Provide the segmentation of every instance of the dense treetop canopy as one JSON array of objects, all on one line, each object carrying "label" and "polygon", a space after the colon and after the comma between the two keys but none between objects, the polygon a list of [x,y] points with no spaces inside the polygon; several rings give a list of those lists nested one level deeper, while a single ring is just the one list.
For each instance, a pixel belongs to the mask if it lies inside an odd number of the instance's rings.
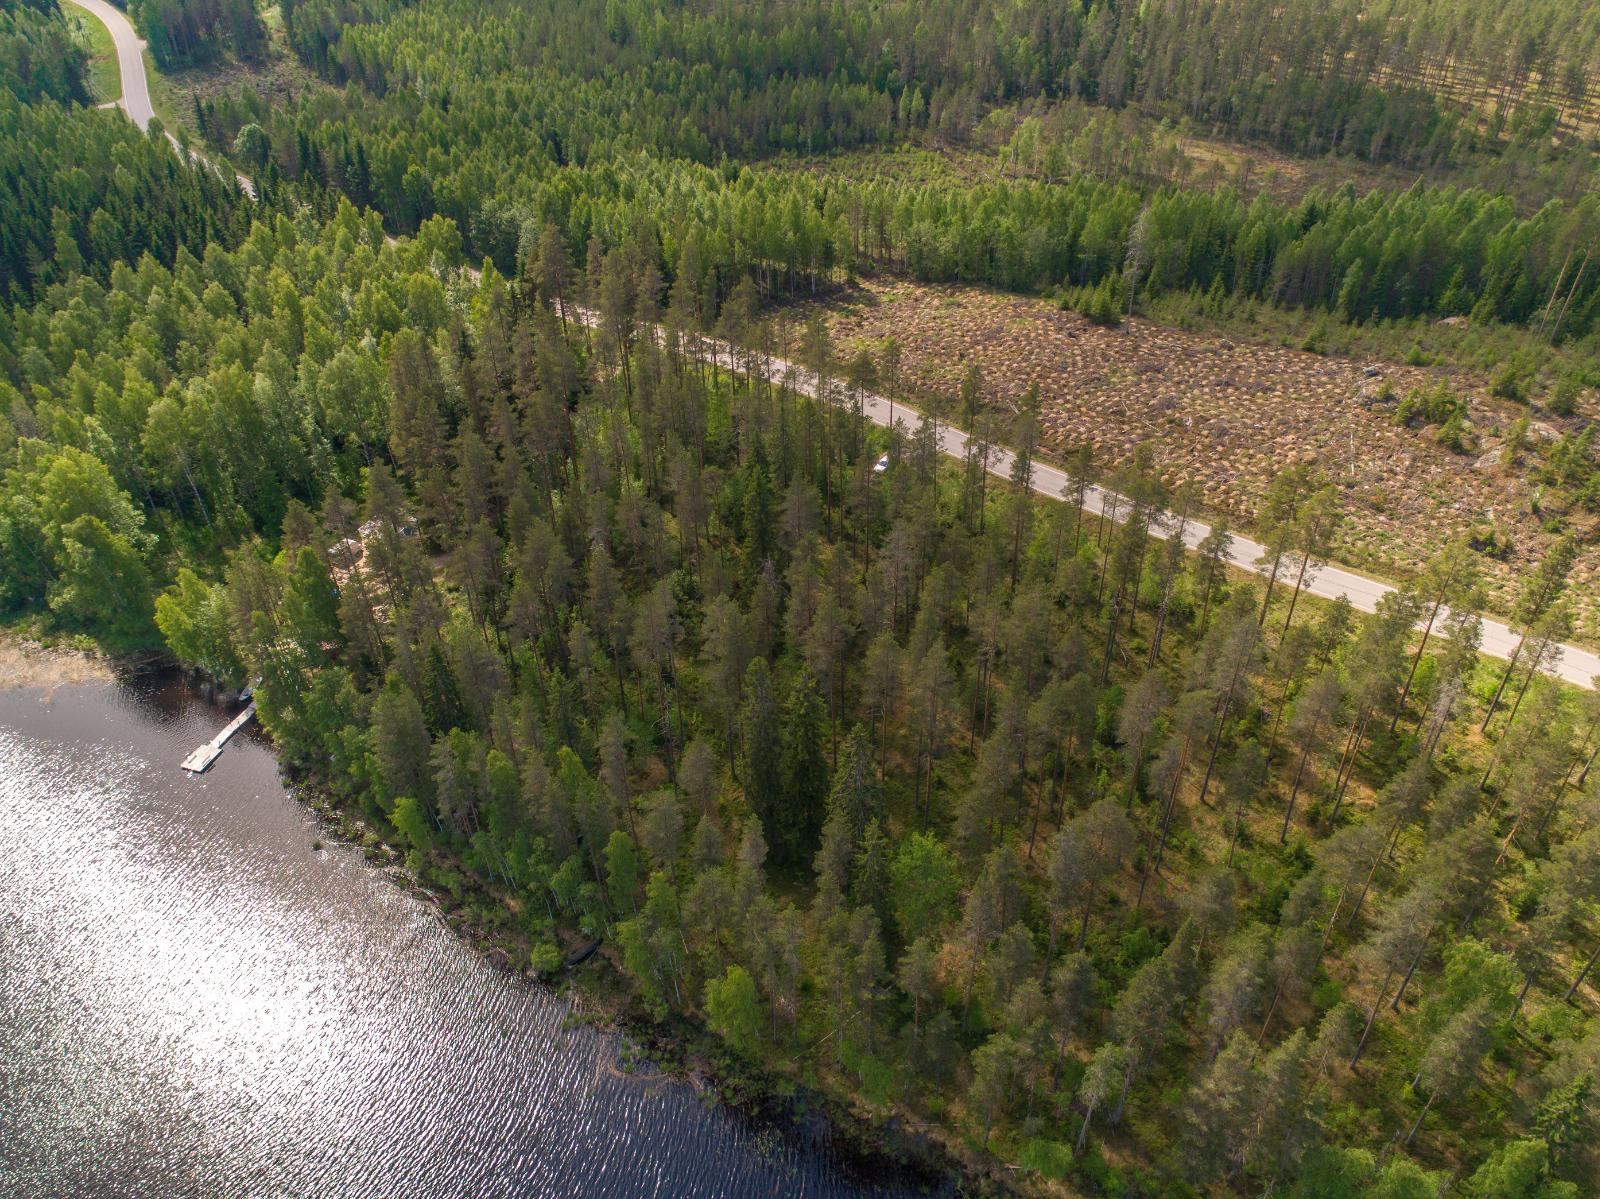
[{"label": "dense treetop canopy", "polygon": [[[1352,320],[1409,313],[1534,323],[1567,279],[1566,338],[1588,335],[1600,269],[1576,269],[1600,218],[1592,199],[1523,213],[1486,191],[1315,194],[1295,205],[1095,178],[844,185],[743,161],[788,146],[902,136],[1021,91],[1080,91],[1101,103],[1222,104],[1242,126],[1276,117],[1316,149],[1330,89],[1427,117],[1392,129],[1393,152],[1422,154],[1457,116],[1384,80],[1406,63],[1489,61],[1516,19],[1484,4],[1369,9],[1395,47],[1333,4],[1316,39],[1293,39],[1252,5],[700,5],[609,4],[598,22],[555,0],[289,5],[291,43],[344,88],[271,113],[244,99],[199,109],[208,136],[258,155],[261,201],[81,101],[81,78],[16,65],[0,103],[1,226],[10,302],[0,322],[0,614],[37,632],[169,653],[231,686],[250,680],[284,762],[543,972],[587,937],[641,1019],[689,1018],[710,1031],[724,1072],[803,1082],[924,1127],[977,1178],[1091,1194],[1576,1197],[1594,1176],[1600,706],[1547,678],[1570,627],[1574,530],[1523,583],[1512,662],[1481,662],[1477,549],[1453,544],[1368,617],[1305,592],[1342,519],[1339,488],[1308,464],[1284,464],[1256,517],[1262,577],[1228,570],[1226,526],[1185,551],[1195,492],[1166,486],[1143,446],[1119,462],[1076,451],[1061,500],[1034,495],[1038,391],[1002,417],[973,361],[955,414],[906,388],[893,341],[835,362],[823,322],[779,301],[876,267],[1032,289],[1080,287],[1235,291]],[[1155,53],[1170,38],[1215,38],[1221,62],[1246,51],[1246,16],[1259,34],[1252,109]],[[1581,21],[1564,44],[1526,46],[1506,104],[1581,103],[1556,77],[1593,50]],[[903,405],[894,429],[869,424],[865,400],[885,388]],[[41,9],[12,32],[47,45],[60,15]],[[938,453],[947,420],[969,429],[964,459]],[[1117,494],[1109,514],[1081,507],[1091,481]],[[805,363],[814,388],[770,369],[776,356]],[[1016,451],[1006,479],[988,470],[1001,443]]]},{"label": "dense treetop canopy", "polygon": [[[926,137],[965,140],[990,106],[1020,97],[1070,97],[1120,106],[1147,92],[1157,110],[1191,93],[1218,100],[1217,81],[1191,66],[1207,55],[1119,51],[1118,6],[957,6],[945,14],[917,5],[662,5],[646,0],[609,4],[605,21],[574,18],[569,0],[463,6],[462,0],[427,0],[411,6],[293,5],[287,13],[291,41],[310,62],[347,87],[269,110],[255,100],[206,102],[198,117],[213,145],[228,151],[246,123],[266,130],[274,172],[378,207],[392,231],[409,231],[434,213],[454,219],[472,256],[489,256],[510,273],[530,237],[553,221],[575,257],[597,236],[609,245],[652,225],[669,278],[690,235],[717,304],[743,272],[758,270],[764,292],[830,271],[892,266],[928,280],[967,280],[1032,291],[1096,285],[1123,274],[1135,224],[1150,264],[1148,293],[1194,289],[1327,309],[1349,320],[1458,315],[1523,324],[1544,319],[1557,293],[1564,312],[1558,334],[1578,337],[1593,329],[1600,271],[1576,269],[1600,233],[1600,210],[1592,194],[1523,214],[1504,196],[1417,186],[1403,194],[1312,193],[1299,205],[1083,176],[1060,183],[977,182],[958,187],[765,173],[760,160],[779,151],[819,152]],[[1194,44],[1187,24],[1215,13],[1222,78],[1262,81],[1252,100],[1234,95],[1196,118],[1307,153],[1334,149],[1412,164],[1468,157],[1499,141],[1435,107],[1431,92],[1382,88],[1370,79],[1401,77],[1404,55],[1437,56],[1489,38],[1479,18],[1395,45],[1372,40],[1383,22],[1355,21],[1356,6],[1329,6],[1327,19],[1346,33],[1308,37],[1301,22],[1266,19],[1249,4],[1149,6],[1138,36],[1181,47]],[[1359,46],[1279,78],[1227,59],[1234,53],[1280,65],[1344,38]],[[1523,77],[1524,95],[1504,88],[1495,99],[1506,113],[1524,114],[1551,85]],[[1107,97],[1112,62],[1142,63],[1148,83]],[[1427,118],[1409,133],[1408,102]],[[1556,55],[1592,44],[1577,36]],[[1546,81],[1562,70],[1543,58]],[[1317,134],[1312,118],[1338,124]]]}]

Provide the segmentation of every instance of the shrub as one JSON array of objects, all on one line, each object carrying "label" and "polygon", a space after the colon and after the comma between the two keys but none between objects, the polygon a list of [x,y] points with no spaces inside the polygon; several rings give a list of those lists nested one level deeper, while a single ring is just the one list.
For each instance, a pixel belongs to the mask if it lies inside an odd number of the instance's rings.
[{"label": "shrub", "polygon": [[1122,319],[1122,309],[1120,289],[1112,277],[1107,276],[1092,290],[1080,296],[1081,313],[1095,325],[1111,327],[1119,325]]},{"label": "shrub", "polygon": [[1561,417],[1574,415],[1577,410],[1577,403],[1581,388],[1577,379],[1571,375],[1566,375],[1559,380],[1546,405],[1551,414]]},{"label": "shrub", "polygon": [[1413,388],[1397,407],[1395,417],[1397,423],[1409,427],[1432,425],[1446,426],[1454,418],[1464,418],[1466,406],[1443,382],[1430,389]]},{"label": "shrub", "polygon": [[1072,1145],[1044,1139],[1032,1139],[1020,1146],[1019,1163],[1024,1170],[1035,1172],[1047,1179],[1058,1180],[1067,1178],[1073,1171]]},{"label": "shrub", "polygon": [[707,1024],[736,1052],[748,1058],[756,1057],[760,1049],[763,1018],[761,1004],[753,981],[743,967],[735,965],[730,967],[722,978],[708,980],[706,987]]},{"label": "shrub", "polygon": [[1468,544],[1476,551],[1496,560],[1504,560],[1511,552],[1513,545],[1510,535],[1503,529],[1496,525],[1485,523],[1475,527]]},{"label": "shrub", "polygon": [[545,940],[534,943],[530,951],[530,967],[534,973],[542,977],[552,974],[562,965],[563,958],[558,947],[552,941]]},{"label": "shrub", "polygon": [[1526,403],[1526,395],[1521,375],[1514,366],[1506,365],[1491,383],[1491,394],[1500,399],[1518,403]]},{"label": "shrub", "polygon": [[1312,990],[1312,1002],[1317,1011],[1329,1011],[1343,999],[1343,987],[1337,980],[1325,977],[1315,983]]}]

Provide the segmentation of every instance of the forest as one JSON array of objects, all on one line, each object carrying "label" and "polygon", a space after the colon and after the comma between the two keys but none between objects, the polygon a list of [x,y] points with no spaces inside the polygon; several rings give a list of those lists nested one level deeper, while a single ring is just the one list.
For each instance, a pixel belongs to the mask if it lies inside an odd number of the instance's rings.
[{"label": "forest", "polygon": [[[1561,632],[1565,564],[1559,554],[1526,586],[1523,660],[1510,670],[1477,661],[1471,552],[1457,548],[1374,619],[1307,599],[1300,586],[1338,512],[1319,478],[1291,472],[1273,497],[1282,561],[1271,593],[1220,568],[1223,532],[1195,556],[1156,536],[1155,512],[1186,509],[1134,460],[1112,474],[1131,506],[1116,524],[1041,500],[933,452],[933,413],[888,436],[864,426],[852,399],[862,364],[813,363],[844,385],[822,406],[749,370],[769,331],[751,328],[731,356],[697,337],[689,294],[652,299],[653,265],[632,243],[610,249],[591,280],[549,238],[530,293],[490,272],[473,282],[444,221],[395,246],[348,206],[323,227],[310,216],[258,224],[239,248],[55,286],[12,335],[67,367],[31,391],[4,492],[9,604],[43,601],[62,622],[134,634],[153,621],[180,658],[234,684],[258,673],[260,713],[287,761],[362,813],[427,882],[529,940],[531,967],[558,964],[563,928],[603,935],[646,1006],[702,1017],[734,1055],[948,1125],[961,1151],[1102,1190],[1269,1186],[1297,1194],[1430,1194],[1452,1173],[1474,1194],[1569,1194],[1593,1164],[1582,1136],[1599,1045],[1582,976],[1595,951],[1596,707],[1541,677]],[[1440,602],[1453,613],[1419,646],[1411,625]],[[1011,432],[1026,483],[1029,415]],[[658,316],[672,333],[658,348],[637,323]],[[588,332],[572,305],[581,296],[602,315]],[[1501,1174],[1534,1180],[1519,1190],[1487,1189]]]},{"label": "forest", "polygon": [[[1043,1194],[1577,1199],[1593,1187],[1600,1006],[1600,702],[1548,676],[1571,627],[1570,569],[1586,530],[1574,527],[1521,582],[1510,663],[1480,655],[1480,549],[1454,543],[1368,616],[1306,593],[1344,516],[1338,487],[1311,465],[1285,466],[1251,525],[1268,549],[1260,577],[1227,568],[1225,523],[1191,553],[1180,536],[1198,501],[1161,481],[1145,448],[1118,462],[1077,446],[1059,499],[1034,494],[1039,394],[1000,421],[965,387],[957,406],[906,389],[894,339],[836,361],[822,319],[779,301],[869,266],[1042,287],[1235,289],[1370,320],[1388,306],[1529,324],[1565,340],[1593,335],[1592,201],[1520,215],[1505,197],[1447,191],[1315,196],[1300,206],[1081,178],[977,185],[962,192],[833,187],[654,140],[714,131],[717,112],[817,102],[809,79],[860,70],[863,103],[910,59],[952,87],[1003,91],[1024,56],[975,53],[966,20],[924,9],[951,45],[912,25],[878,61],[857,50],[909,7],[816,9],[817,46],[744,27],[792,10],[692,6],[682,22],[619,1],[596,22],[443,21],[463,4],[288,6],[292,44],[347,87],[287,112],[205,113],[213,146],[268,140],[260,201],[83,101],[82,78],[15,45],[57,35],[50,7],[5,27],[5,309],[0,342],[0,612],[11,627],[170,656],[227,687],[250,681],[286,771],[402,854],[413,877],[520,950],[519,969],[557,977],[567,950],[598,936],[601,969],[642,1021],[707,1031],[720,1077],[825,1092],[870,1121],[913,1123],[981,1190]],[[1541,97],[1588,46],[1577,34],[1531,59],[1520,89]],[[1068,81],[1085,33],[1040,27],[1039,78]],[[581,85],[563,73],[603,42],[626,69]],[[678,71],[664,38],[695,63],[748,61],[737,92],[711,67]],[[882,430],[864,415],[870,392],[894,397],[900,422]],[[653,123],[688,94],[707,98],[677,132]],[[937,452],[947,423],[971,432],[965,460]],[[1110,520],[1082,506],[1091,483],[1118,494]],[[1157,3],[1137,35],[1198,13]],[[1118,5],[1080,26],[1112,36]],[[1008,478],[988,469],[1000,445],[1016,453]],[[759,55],[816,67],[787,77]]]},{"label": "forest", "polygon": [[[603,21],[547,28],[564,5],[546,0],[500,32],[519,61],[560,69],[590,61],[624,76],[665,63],[673,73],[723,74],[725,85],[760,94],[762,81],[806,77],[861,85],[846,101],[845,113],[881,98],[955,122],[978,106],[1026,96],[1074,97],[1117,109],[1131,104],[1222,126],[1305,155],[1337,150],[1419,166],[1441,162],[1530,122],[1571,129],[1591,121],[1594,101],[1589,84],[1600,48],[1594,13],[1554,0],[1507,9],[1491,3],[1394,0],[1375,6],[1346,1],[1294,7],[1291,20],[1263,0],[1201,6],[1166,0],[1156,4],[906,3],[839,5],[807,0],[767,6],[708,4],[669,9],[650,2],[608,3]],[[380,44],[463,5],[297,0],[284,13],[296,53],[342,80],[358,79],[377,92],[400,80]],[[835,137],[839,111],[830,111],[814,135]],[[367,26],[386,27],[375,40]]]},{"label": "forest", "polygon": [[71,36],[64,23],[55,17],[58,11],[49,2],[33,3],[16,2],[0,7],[0,90],[29,104],[46,98],[60,103],[87,102],[89,94],[85,81],[86,51]]},{"label": "forest", "polygon": [[[390,232],[408,232],[436,213],[456,222],[469,252],[514,272],[524,242],[553,221],[576,257],[594,236],[608,242],[652,223],[669,272],[692,235],[701,270],[715,274],[714,304],[752,269],[767,296],[867,269],[901,269],[922,280],[959,280],[1029,291],[1105,286],[1110,306],[1172,291],[1231,295],[1324,310],[1350,322],[1459,316],[1535,327],[1551,340],[1586,336],[1595,326],[1600,264],[1590,263],[1600,217],[1589,189],[1525,213],[1506,195],[1423,183],[1402,192],[1315,191],[1296,203],[1081,174],[1053,181],[985,179],[957,187],[813,178],[764,169],[763,160],[778,152],[814,153],[931,137],[968,141],[993,100],[1056,94],[1072,70],[1061,62],[1031,66],[997,48],[934,44],[927,17],[901,40],[869,23],[865,6],[828,21],[806,5],[675,8],[614,3],[605,27],[565,16],[568,0],[474,5],[467,21],[460,0],[429,1],[356,10],[292,6],[285,16],[291,42],[330,79],[348,86],[270,108],[248,96],[195,103],[194,123],[218,152],[231,152],[247,126],[265,133],[270,176],[340,192],[383,213]],[[1058,45],[1059,31],[1018,32],[1018,46]],[[1317,100],[1315,111],[1354,117],[1361,105]],[[1592,175],[1588,149],[1574,148],[1573,162]],[[977,81],[965,75],[992,58],[996,64]]]},{"label": "forest", "polygon": [[267,32],[252,0],[134,0],[128,7],[154,58],[163,67],[193,66],[215,60],[227,54],[246,61],[260,59],[266,52]]}]

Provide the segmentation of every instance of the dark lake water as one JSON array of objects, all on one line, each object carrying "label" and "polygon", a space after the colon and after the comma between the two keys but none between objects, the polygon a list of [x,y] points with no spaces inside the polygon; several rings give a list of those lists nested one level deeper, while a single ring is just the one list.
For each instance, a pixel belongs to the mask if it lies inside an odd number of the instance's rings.
[{"label": "dark lake water", "polygon": [[568,1007],[549,992],[495,970],[444,926],[436,914],[344,846],[313,850],[317,823],[281,786],[270,749],[253,730],[237,736],[207,776],[186,778],[177,762],[224,725],[230,711],[197,699],[171,680],[38,691],[0,690],[0,1196],[11,1199],[91,1196],[315,1197],[856,1196],[897,1194],[848,1174],[818,1141],[760,1127],[705,1103],[687,1082],[622,1072],[617,1037],[562,1026]]}]

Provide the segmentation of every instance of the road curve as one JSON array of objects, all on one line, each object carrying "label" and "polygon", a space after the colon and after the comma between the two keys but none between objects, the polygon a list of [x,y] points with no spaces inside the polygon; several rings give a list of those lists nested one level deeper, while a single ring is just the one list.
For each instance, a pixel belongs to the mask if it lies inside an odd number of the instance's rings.
[{"label": "road curve", "polygon": [[[1307,574],[1303,590],[1326,599],[1346,598],[1358,611],[1373,612],[1381,599],[1396,589],[1391,585],[1331,563]],[[1560,656],[1549,672],[1564,681],[1587,689],[1600,685],[1600,655],[1578,646],[1562,645]],[[817,379],[809,369],[778,357],[759,359],[751,369],[773,382],[785,381],[794,389],[813,398],[818,394]],[[1483,618],[1481,652],[1506,661],[1516,652],[1522,635],[1499,621]],[[898,418],[910,423],[920,417],[916,409],[869,392],[864,400],[866,417],[885,428]],[[1267,554],[1264,546],[1248,538],[1233,534],[1228,562],[1240,570],[1264,576],[1268,570],[1257,562]],[[1054,499],[1064,499],[1071,488],[1065,472],[1045,462],[1034,463],[1032,490]],[[1099,487],[1088,488],[1084,511],[1097,516],[1109,509],[1113,519],[1127,501]],[[967,434],[947,424],[939,428],[939,449],[958,460],[966,458]],[[1008,479],[1015,459],[1010,451],[995,446],[989,454],[989,473]],[[1191,518],[1184,525],[1184,542],[1194,549],[1213,531],[1207,523]],[[701,343],[722,355],[736,352],[727,343],[703,338]],[[568,313],[591,325],[599,323],[594,313],[571,306]],[[1164,537],[1174,523],[1169,515],[1162,515],[1154,531]],[[835,399],[845,398],[836,391]]]},{"label": "road curve", "polygon": [[118,57],[122,95],[116,102],[142,131],[147,129],[155,114],[148,90],[148,80],[142,53],[145,43],[141,41],[124,13],[104,0],[70,0],[75,4],[97,18],[109,31]]},{"label": "road curve", "polygon": [[[155,117],[143,55],[145,44],[138,36],[125,14],[105,0],[70,0],[76,5],[100,20],[110,33],[118,59],[122,93],[116,102],[141,131],[147,130]],[[247,177],[237,173],[235,178],[246,195],[255,198],[254,183]],[[180,156],[184,151],[176,137],[169,131],[164,135]],[[210,160],[190,149],[190,160],[211,165]]]}]

